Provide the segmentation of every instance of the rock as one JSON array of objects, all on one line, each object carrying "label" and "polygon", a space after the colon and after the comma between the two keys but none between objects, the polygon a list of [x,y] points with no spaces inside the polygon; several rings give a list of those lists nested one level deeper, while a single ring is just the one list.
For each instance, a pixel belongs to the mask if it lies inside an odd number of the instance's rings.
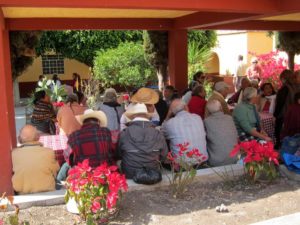
[{"label": "rock", "polygon": [[228,208],[223,204],[221,204],[221,205],[216,207],[216,212],[222,213],[226,213],[229,212]]}]

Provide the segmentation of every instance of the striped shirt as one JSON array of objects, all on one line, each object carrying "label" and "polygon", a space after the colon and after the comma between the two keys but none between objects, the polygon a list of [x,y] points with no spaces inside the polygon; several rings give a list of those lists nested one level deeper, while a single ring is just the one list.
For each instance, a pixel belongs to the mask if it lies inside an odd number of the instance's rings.
[{"label": "striped shirt", "polygon": [[176,114],[176,116],[167,121],[162,124],[162,130],[165,136],[170,142],[170,148],[172,152],[178,154],[179,149],[178,144],[182,144],[188,142],[189,144],[189,150],[196,148],[204,155],[208,157],[206,145],[206,134],[204,128],[203,122],[200,116],[190,113],[186,111],[181,111]]}]

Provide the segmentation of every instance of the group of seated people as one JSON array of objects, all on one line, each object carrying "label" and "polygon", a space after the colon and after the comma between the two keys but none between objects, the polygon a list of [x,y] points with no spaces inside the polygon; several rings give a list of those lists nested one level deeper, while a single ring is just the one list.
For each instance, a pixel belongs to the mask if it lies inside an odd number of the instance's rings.
[{"label": "group of seated people", "polygon": [[[179,144],[189,143],[189,150],[197,149],[208,159],[205,163],[209,166],[220,166],[235,163],[238,158],[230,158],[229,153],[239,141],[255,140],[273,141],[262,129],[257,108],[259,99],[265,98],[265,102],[270,99],[266,97],[274,95],[274,89],[268,83],[262,86],[261,95],[256,88],[250,86],[247,80],[243,82],[237,102],[235,107],[232,111],[226,101],[230,86],[222,81],[215,83],[213,94],[206,100],[206,94],[203,85],[203,79],[202,74],[190,85],[190,89],[181,99],[173,86],[167,86],[162,94],[149,88],[141,88],[132,94],[130,104],[125,107],[113,88],[107,89],[100,103],[95,105],[95,109],[88,109],[86,105],[81,102],[76,94],[70,94],[65,105],[59,109],[56,117],[48,97],[43,93],[36,94],[36,99],[32,119],[32,125],[27,125],[21,130],[19,141],[22,146],[12,151],[13,165],[13,187],[17,193],[28,193],[40,191],[49,191],[55,189],[55,179],[62,181],[66,179],[68,169],[87,158],[93,168],[105,162],[115,164],[120,160],[120,169],[129,180],[142,168],[148,168],[159,170],[161,163],[169,164],[167,157],[168,151],[178,155]],[[50,132],[45,127],[55,121],[56,118],[61,132],[68,137],[68,148],[63,151],[66,161],[60,169],[55,159],[54,151],[43,147],[38,141],[41,134]],[[295,104],[288,105],[286,113],[289,117],[283,123],[283,132],[289,135],[300,132],[299,116],[300,94],[294,92]],[[261,107],[263,111],[267,109],[267,104],[271,107],[272,103],[263,103]],[[278,95],[281,89],[277,93],[277,97],[274,108],[274,115],[278,102]],[[297,78],[295,81],[299,82],[299,74]],[[290,119],[296,116],[298,120]],[[28,157],[29,152],[34,156]],[[285,77],[285,81],[289,78]]]}]

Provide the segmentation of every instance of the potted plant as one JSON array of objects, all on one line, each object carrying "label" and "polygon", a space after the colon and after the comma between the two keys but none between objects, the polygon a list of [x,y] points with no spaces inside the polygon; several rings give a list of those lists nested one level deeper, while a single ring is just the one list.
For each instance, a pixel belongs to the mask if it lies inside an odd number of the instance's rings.
[{"label": "potted plant", "polygon": [[94,169],[90,168],[88,160],[86,160],[69,170],[68,176],[66,182],[66,188],[67,190],[65,200],[67,203],[72,197],[75,201],[80,215],[88,224],[106,224],[118,211],[118,205],[121,199],[123,192],[126,192],[128,187],[125,176],[117,172],[117,166],[109,166],[105,163]]},{"label": "potted plant", "polygon": [[238,154],[243,158],[243,162],[245,166],[246,172],[254,182],[260,180],[264,180],[271,181],[277,177],[277,172],[276,168],[279,164],[278,159],[279,153],[274,150],[274,146],[271,142],[267,142],[261,143],[255,140],[251,140],[253,141],[242,142],[236,145],[232,151],[231,150],[230,156],[233,157]]}]

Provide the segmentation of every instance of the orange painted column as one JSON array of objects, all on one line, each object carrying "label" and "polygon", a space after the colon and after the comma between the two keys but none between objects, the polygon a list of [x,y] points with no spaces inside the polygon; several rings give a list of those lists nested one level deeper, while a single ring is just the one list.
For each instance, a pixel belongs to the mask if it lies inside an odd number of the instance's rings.
[{"label": "orange painted column", "polygon": [[168,54],[169,52],[168,58],[169,62],[168,67],[168,71],[170,80],[170,84],[174,86],[179,92],[181,94],[188,86],[188,61],[187,56],[188,50],[187,46],[188,42],[187,34],[187,30],[173,30],[169,31],[169,36],[168,45],[169,49]]},{"label": "orange painted column", "polygon": [[8,194],[13,194],[13,190],[11,181],[12,173],[12,169],[11,152],[12,148],[16,145],[16,141],[14,108],[13,87],[11,71],[10,55],[9,46],[9,31],[5,27],[5,21],[1,9],[0,10],[0,74],[0,105],[1,103],[0,112],[0,165],[0,193],[5,192]]}]

